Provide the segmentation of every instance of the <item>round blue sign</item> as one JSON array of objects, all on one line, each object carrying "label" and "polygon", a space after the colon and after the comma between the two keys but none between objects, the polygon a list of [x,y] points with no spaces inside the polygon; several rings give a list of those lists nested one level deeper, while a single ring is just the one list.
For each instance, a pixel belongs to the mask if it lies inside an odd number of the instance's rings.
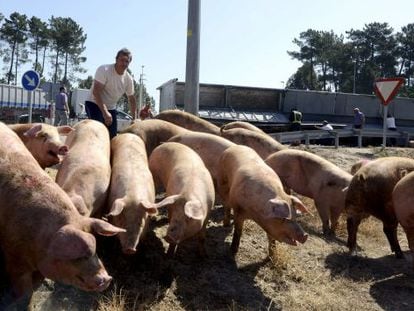
[{"label": "round blue sign", "polygon": [[40,81],[40,77],[38,73],[37,72],[33,70],[29,70],[24,73],[22,77],[22,85],[25,90],[32,91],[36,89],[39,85]]}]

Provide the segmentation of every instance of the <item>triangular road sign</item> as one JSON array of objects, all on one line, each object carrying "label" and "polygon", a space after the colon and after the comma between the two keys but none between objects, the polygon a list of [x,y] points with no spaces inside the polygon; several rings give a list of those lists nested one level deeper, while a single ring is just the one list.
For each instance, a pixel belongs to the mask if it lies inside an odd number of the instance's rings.
[{"label": "triangular road sign", "polygon": [[374,90],[376,94],[381,100],[384,106],[385,105],[386,105],[394,98],[402,84],[405,82],[405,78],[380,78],[382,79],[377,79],[374,84]]}]

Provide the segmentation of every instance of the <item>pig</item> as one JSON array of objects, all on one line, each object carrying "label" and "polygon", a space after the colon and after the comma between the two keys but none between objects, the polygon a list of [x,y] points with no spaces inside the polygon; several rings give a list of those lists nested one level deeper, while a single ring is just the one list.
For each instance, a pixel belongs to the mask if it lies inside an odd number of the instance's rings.
[{"label": "pig", "polygon": [[351,166],[350,171],[351,175],[355,175],[355,174],[361,167],[365,165],[371,161],[370,159],[362,159],[358,161]]},{"label": "pig", "polygon": [[267,134],[258,132],[243,128],[235,128],[227,130],[222,128],[221,133],[221,137],[225,138],[237,144],[248,146],[255,150],[264,160],[270,155],[274,153],[287,148],[287,147],[283,145],[268,135]]},{"label": "pig", "polygon": [[230,122],[224,125],[220,128],[221,131],[236,128],[242,128],[246,129],[260,133],[262,133],[264,134],[265,132],[259,128],[248,122],[240,121],[232,121],[234,122]]},{"label": "pig", "polygon": [[0,197],[0,245],[4,255],[7,275],[10,279],[13,292],[16,299],[31,295],[34,289],[42,279],[47,278],[74,286],[87,291],[103,291],[109,286],[111,279],[102,263],[96,254],[96,241],[92,233],[108,236],[125,231],[102,220],[88,218],[80,215],[67,195],[47,174],[39,165],[15,133],[4,124],[0,122]]},{"label": "pig", "polygon": [[32,154],[43,169],[61,163],[61,157],[65,156],[68,152],[68,146],[61,141],[60,135],[65,136],[72,132],[73,128],[69,126],[59,126],[57,127],[42,123],[33,123],[29,124],[18,124],[8,125],[19,137],[23,142],[27,148]]},{"label": "pig", "polygon": [[220,128],[217,126],[199,117],[187,112],[179,110],[165,110],[158,114],[155,118],[161,120],[167,121],[189,130],[208,133],[216,135],[220,135]]},{"label": "pig", "polygon": [[393,206],[392,195],[394,188],[397,183],[405,174],[414,170],[414,160],[402,157],[386,157],[373,160],[360,168],[353,177],[348,188],[345,203],[345,208],[347,215],[347,223],[348,239],[347,244],[352,255],[356,253],[357,235],[358,227],[362,219],[372,215],[383,222],[383,230],[387,238],[391,248],[397,258],[402,258],[403,256],[397,237],[397,231],[398,221]]},{"label": "pig", "polygon": [[70,149],[70,153],[64,158],[56,175],[56,181],[69,196],[81,214],[86,216],[101,217],[104,211],[109,187],[111,174],[110,155],[110,140],[108,130],[103,123],[93,120],[86,119],[74,125],[75,130],[67,137],[66,141]]},{"label": "pig", "polygon": [[219,167],[218,190],[224,201],[225,214],[224,225],[228,225],[230,221],[230,208],[234,214],[234,232],[231,247],[232,254],[236,254],[239,247],[243,224],[245,219],[251,219],[267,232],[269,243],[269,253],[275,240],[292,245],[297,245],[297,241],[304,243],[308,236],[296,221],[297,209],[303,212],[309,212],[299,199],[291,195],[286,194],[278,176],[252,148],[246,146],[236,145],[228,148],[223,152],[219,161]]},{"label": "pig", "polygon": [[339,217],[345,207],[345,201],[346,191],[352,178],[352,175],[325,159],[319,156],[306,151],[291,149],[287,149],[275,153],[269,156],[265,161],[277,174],[285,187],[292,189],[297,193],[313,199],[322,222],[323,232],[326,235],[334,235],[337,225]]},{"label": "pig", "polygon": [[156,181],[162,184],[166,190],[167,197],[164,200],[164,206],[168,206],[168,211],[169,225],[165,239],[169,244],[167,254],[170,258],[174,255],[177,245],[183,241],[196,235],[198,236],[199,246],[199,254],[204,257],[206,253],[204,245],[207,220],[208,215],[214,204],[214,194],[215,192],[212,178],[199,155],[190,148],[182,144],[174,142],[167,142],[157,147],[150,156],[149,165]]},{"label": "pig", "polygon": [[128,254],[132,254],[136,253],[136,248],[139,242],[143,239],[147,229],[149,220],[148,216],[157,213],[157,208],[154,203],[155,199],[155,189],[152,175],[149,169],[147,156],[144,141],[136,135],[129,133],[123,133],[111,139],[111,160],[112,170],[111,181],[108,199],[110,210],[106,216],[112,224],[126,229],[126,232],[118,235],[122,248],[123,253]]},{"label": "pig", "polygon": [[131,133],[137,135],[144,141],[146,148],[147,152],[147,156],[149,156],[154,148],[163,142],[165,142],[172,137],[176,135],[182,134],[188,132],[188,130],[169,122],[161,120],[153,119],[147,119],[147,120],[135,122],[123,131],[121,133]]},{"label": "pig", "polygon": [[231,146],[236,145],[228,140],[219,136],[212,134],[197,132],[187,131],[189,132],[179,135],[177,135],[168,140],[171,142],[177,142],[185,145],[189,147],[195,151],[200,156],[215,182],[217,180],[218,168],[218,162],[220,157],[224,150]]},{"label": "pig", "polygon": [[399,180],[395,186],[392,195],[392,200],[395,214],[398,221],[404,230],[406,234],[410,251],[413,259],[412,263],[414,269],[414,207],[413,209],[414,196],[413,192],[414,186],[414,172],[407,173],[403,172],[404,177]]}]

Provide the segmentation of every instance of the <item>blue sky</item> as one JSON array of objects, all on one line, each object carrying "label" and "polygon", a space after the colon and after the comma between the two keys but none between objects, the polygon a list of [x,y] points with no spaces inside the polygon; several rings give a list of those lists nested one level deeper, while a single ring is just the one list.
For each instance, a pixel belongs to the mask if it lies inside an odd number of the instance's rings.
[{"label": "blue sky", "polygon": [[[306,1],[302,0],[290,1],[264,0],[201,0],[200,83],[208,83],[277,88],[283,87],[288,78],[294,74],[300,63],[290,58],[286,51],[298,49],[291,41],[308,29],[332,31],[339,35],[350,29],[363,29],[365,24],[373,22],[386,22],[397,32],[401,27],[414,22],[414,0],[383,1],[361,0],[334,1],[322,0]],[[0,10],[6,17],[16,11],[29,17],[36,16],[45,21],[52,16],[61,17],[70,17],[80,25],[88,36],[84,56],[88,57],[84,66],[88,71],[82,78],[93,74],[99,65],[114,62],[115,53],[122,47],[128,47],[133,53],[133,60],[130,67],[137,81],[144,65],[145,82],[148,92],[158,103],[159,93],[156,88],[170,79],[175,78],[184,82],[185,72],[187,18],[188,0],[119,0],[115,1],[81,0],[58,1],[44,0],[3,0],[0,5]]]}]

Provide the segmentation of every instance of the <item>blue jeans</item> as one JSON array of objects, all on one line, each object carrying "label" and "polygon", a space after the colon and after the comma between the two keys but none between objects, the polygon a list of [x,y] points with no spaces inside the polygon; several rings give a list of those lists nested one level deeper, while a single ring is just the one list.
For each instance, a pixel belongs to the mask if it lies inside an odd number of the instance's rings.
[{"label": "blue jeans", "polygon": [[[103,115],[101,111],[97,105],[93,102],[89,101],[85,101],[85,108],[88,118],[91,119],[98,121],[104,124],[105,124]],[[111,139],[117,135],[117,112],[114,108],[114,110],[108,110],[112,116],[112,124],[109,126],[107,126]]]}]

